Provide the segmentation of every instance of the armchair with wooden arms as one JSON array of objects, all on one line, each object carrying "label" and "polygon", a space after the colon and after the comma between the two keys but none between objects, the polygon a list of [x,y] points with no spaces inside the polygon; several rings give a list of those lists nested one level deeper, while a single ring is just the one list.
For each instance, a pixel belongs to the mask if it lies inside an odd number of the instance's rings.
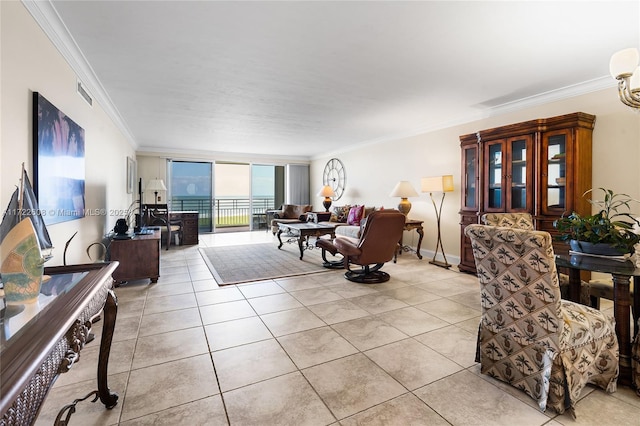
[{"label": "armchair with wooden arms", "polygon": [[178,220],[171,220],[167,204],[145,204],[143,207],[143,222],[145,226],[157,226],[161,228],[162,241],[168,251],[172,241],[177,234],[179,241],[182,241],[182,221]]},{"label": "armchair with wooden arms", "polygon": [[[397,251],[402,235],[406,218],[403,214],[395,210],[373,211],[366,219],[360,240],[356,241],[350,238],[336,237],[333,241],[318,239],[316,245],[322,249],[326,267],[333,267],[328,265],[324,256],[324,251],[328,251],[334,254],[339,253],[343,256],[342,265],[347,271],[344,277],[351,281],[362,283],[380,283],[390,280],[389,274],[380,270],[385,263],[393,259]],[[359,265],[360,268],[352,269],[352,265]]]},{"label": "armchair with wooden arms", "polygon": [[471,241],[480,286],[482,311],[477,356],[483,373],[521,389],[536,400],[541,410],[551,407],[560,414],[567,410],[575,415],[575,406],[584,387],[590,382],[610,393],[616,391],[618,372],[618,342],[613,318],[588,306],[561,299],[551,235],[547,232],[472,224],[465,227],[465,234]]}]

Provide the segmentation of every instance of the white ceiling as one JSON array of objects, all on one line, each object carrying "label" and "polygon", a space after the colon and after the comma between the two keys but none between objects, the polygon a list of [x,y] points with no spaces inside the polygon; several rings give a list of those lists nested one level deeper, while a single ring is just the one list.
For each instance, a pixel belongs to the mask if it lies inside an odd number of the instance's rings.
[{"label": "white ceiling", "polygon": [[99,103],[113,102],[106,108],[139,151],[194,153],[279,154],[286,157],[311,158],[351,146],[396,138],[469,121],[540,102],[617,85],[607,72],[610,55],[621,48],[640,46],[640,1],[595,1],[589,2],[387,1],[257,1],[56,1],[24,3],[67,57]]}]

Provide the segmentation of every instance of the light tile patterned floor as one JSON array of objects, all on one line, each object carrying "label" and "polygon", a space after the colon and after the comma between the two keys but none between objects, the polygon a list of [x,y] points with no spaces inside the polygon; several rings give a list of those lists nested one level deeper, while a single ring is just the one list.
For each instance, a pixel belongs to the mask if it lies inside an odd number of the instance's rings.
[{"label": "light tile patterned floor", "polygon": [[[518,390],[479,374],[479,366],[474,362],[475,338],[480,311],[478,286],[475,276],[438,268],[408,253],[383,268],[393,276],[389,282],[377,285],[360,285],[346,281],[340,271],[218,288],[195,247],[174,247],[162,253],[161,279],[154,286],[145,281],[131,282],[117,289],[119,310],[109,367],[111,388],[121,396],[117,407],[107,411],[99,403],[81,402],[71,420],[70,425],[410,425],[640,425],[640,399],[626,386],[611,395],[589,386],[577,408],[578,419],[538,411],[530,398]],[[80,362],[55,382],[36,424],[51,425],[60,408],[94,389],[98,346],[97,340],[83,349]],[[276,250],[275,238],[265,231],[235,234],[202,235],[200,246],[251,243],[272,239]],[[99,335],[101,323],[95,324],[94,331]]]}]

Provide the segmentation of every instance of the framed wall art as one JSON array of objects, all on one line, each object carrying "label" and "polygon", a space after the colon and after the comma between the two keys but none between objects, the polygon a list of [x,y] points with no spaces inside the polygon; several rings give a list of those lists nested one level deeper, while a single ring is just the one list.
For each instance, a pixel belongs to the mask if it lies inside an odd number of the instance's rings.
[{"label": "framed wall art", "polygon": [[127,156],[127,163],[126,168],[127,172],[126,177],[126,192],[131,195],[134,191],[136,177],[136,161],[132,158]]},{"label": "framed wall art", "polygon": [[34,191],[38,199],[39,205],[47,225],[82,218],[85,214],[85,133],[83,128],[56,107],[39,93],[33,92],[33,141]]}]

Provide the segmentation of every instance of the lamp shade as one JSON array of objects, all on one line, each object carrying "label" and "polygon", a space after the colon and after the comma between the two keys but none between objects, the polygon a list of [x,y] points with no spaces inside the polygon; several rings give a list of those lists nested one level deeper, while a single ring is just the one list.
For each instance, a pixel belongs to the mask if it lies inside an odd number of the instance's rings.
[{"label": "lamp shade", "polygon": [[613,78],[616,78],[621,75],[633,73],[638,66],[640,59],[638,49],[634,48],[627,48],[613,54],[610,61],[610,72]]},{"label": "lamp shade", "polygon": [[389,196],[394,197],[399,197],[403,198],[414,197],[419,195],[412,186],[410,182],[406,181],[399,181],[396,185]]},{"label": "lamp shade", "polygon": [[335,193],[332,187],[328,185],[325,185],[319,192],[317,195],[318,196],[325,197],[331,197],[335,196]]},{"label": "lamp shade", "polygon": [[162,179],[151,179],[147,185],[145,189],[151,191],[166,191],[167,189]]},{"label": "lamp shade", "polygon": [[421,179],[421,192],[451,192],[454,190],[453,179],[453,175],[442,175],[444,176],[429,177]]}]

